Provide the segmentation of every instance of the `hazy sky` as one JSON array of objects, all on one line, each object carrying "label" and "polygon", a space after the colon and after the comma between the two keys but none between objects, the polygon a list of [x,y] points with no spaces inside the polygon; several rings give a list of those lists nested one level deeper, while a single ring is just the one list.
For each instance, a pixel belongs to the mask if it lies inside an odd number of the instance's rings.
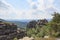
[{"label": "hazy sky", "polygon": [[17,19],[18,20],[31,19],[44,19],[44,18],[48,19],[52,18],[51,13],[52,15],[54,11],[59,12],[60,10],[60,0],[0,0],[0,18],[4,19],[8,19],[12,20]]}]

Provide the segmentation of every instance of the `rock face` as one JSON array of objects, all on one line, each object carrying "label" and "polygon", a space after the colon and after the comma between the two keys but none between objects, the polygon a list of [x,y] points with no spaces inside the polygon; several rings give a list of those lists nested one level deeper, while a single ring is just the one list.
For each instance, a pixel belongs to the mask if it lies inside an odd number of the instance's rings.
[{"label": "rock face", "polygon": [[1,19],[0,21],[0,40],[11,40],[16,37],[18,38],[22,38],[26,35],[26,31],[24,30],[17,29],[17,25],[16,25],[13,23],[8,22],[4,22],[4,19],[3,22]]},{"label": "rock face", "polygon": [[41,27],[47,24],[48,22],[48,20],[44,19],[40,19],[42,20],[36,20],[38,21],[34,20],[30,21],[27,25],[27,28],[30,28],[28,29],[32,28],[36,28],[36,24],[37,25]]},{"label": "rock face", "polygon": [[40,27],[41,26],[45,25],[47,25],[45,24],[49,22],[45,19],[41,19],[43,20],[38,20],[37,23]]},{"label": "rock face", "polygon": [[27,25],[27,28],[35,28],[35,27],[37,23],[35,20],[30,21]]},{"label": "rock face", "polygon": [[25,37],[27,35],[25,30],[17,29],[17,38],[19,39]]},{"label": "rock face", "polygon": [[33,37],[29,38],[30,37],[25,37],[22,39],[18,39],[21,40],[34,40],[34,38]]},{"label": "rock face", "polygon": [[17,25],[13,24],[15,23],[11,23],[1,22],[0,20],[0,40],[10,40],[17,36]]}]

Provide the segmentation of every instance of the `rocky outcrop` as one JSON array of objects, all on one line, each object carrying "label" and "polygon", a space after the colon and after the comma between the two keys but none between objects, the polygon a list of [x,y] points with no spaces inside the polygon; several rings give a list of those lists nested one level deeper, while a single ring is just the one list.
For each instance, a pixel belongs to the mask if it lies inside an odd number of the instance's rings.
[{"label": "rocky outcrop", "polygon": [[25,30],[17,29],[17,38],[19,39],[25,37],[27,35]]},{"label": "rocky outcrop", "polygon": [[1,20],[0,25],[0,40],[11,40],[15,37],[17,37],[17,25],[13,24],[15,23],[11,23],[3,22]]},{"label": "rocky outcrop", "polygon": [[25,37],[21,39],[18,40],[34,40],[34,38],[33,37],[29,38],[30,37]]},{"label": "rocky outcrop", "polygon": [[28,29],[32,28],[36,28],[36,24],[37,25],[41,27],[47,24],[49,22],[45,19],[40,19],[42,20],[36,20],[38,21],[34,20],[30,21],[27,25],[27,28],[30,28]]}]

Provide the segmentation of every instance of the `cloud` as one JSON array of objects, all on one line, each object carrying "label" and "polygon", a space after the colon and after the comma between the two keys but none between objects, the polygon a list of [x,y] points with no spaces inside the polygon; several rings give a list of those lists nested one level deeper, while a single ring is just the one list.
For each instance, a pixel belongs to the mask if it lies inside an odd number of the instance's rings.
[{"label": "cloud", "polygon": [[[35,19],[39,19],[40,18],[41,19],[47,18],[47,19],[52,18],[51,14],[49,14],[54,12],[57,11],[57,8],[55,8],[55,6],[54,6],[53,2],[54,3],[54,0],[37,0],[37,2],[31,0],[27,0],[30,3],[30,5],[33,8],[31,9],[32,10],[31,12],[33,13],[31,14],[31,18],[33,18],[34,19],[35,18]],[[37,11],[40,11],[40,12],[37,12]],[[48,15],[46,16],[46,15]],[[41,12],[42,12],[42,13]],[[34,14],[33,14],[34,13]]]},{"label": "cloud", "polygon": [[[0,18],[7,19],[44,19],[44,18],[48,19],[52,18],[51,14],[49,13],[52,12],[59,10],[54,6],[54,0],[32,0],[34,1],[30,0],[25,0],[30,4],[30,8],[27,10],[23,9],[25,10],[16,9],[13,7],[14,6],[8,3],[4,0],[0,1],[3,3],[1,4],[4,4],[2,8],[1,6],[0,10]],[[5,5],[7,9],[3,10],[5,9],[3,8]]]},{"label": "cloud", "polygon": [[[10,4],[9,3],[5,2],[5,0],[0,0],[0,18],[3,18],[3,19],[17,19],[15,17],[18,16],[18,14],[17,13],[19,12],[20,13],[20,11],[18,11]],[[6,9],[7,8],[7,9]],[[20,15],[20,14],[19,15]]]}]

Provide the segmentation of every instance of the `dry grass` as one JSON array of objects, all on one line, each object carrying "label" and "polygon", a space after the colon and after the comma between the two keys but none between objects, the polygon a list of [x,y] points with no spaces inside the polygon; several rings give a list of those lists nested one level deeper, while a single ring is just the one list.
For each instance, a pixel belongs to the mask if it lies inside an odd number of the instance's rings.
[{"label": "dry grass", "polygon": [[36,37],[35,40],[57,40],[54,38],[40,38]]}]

